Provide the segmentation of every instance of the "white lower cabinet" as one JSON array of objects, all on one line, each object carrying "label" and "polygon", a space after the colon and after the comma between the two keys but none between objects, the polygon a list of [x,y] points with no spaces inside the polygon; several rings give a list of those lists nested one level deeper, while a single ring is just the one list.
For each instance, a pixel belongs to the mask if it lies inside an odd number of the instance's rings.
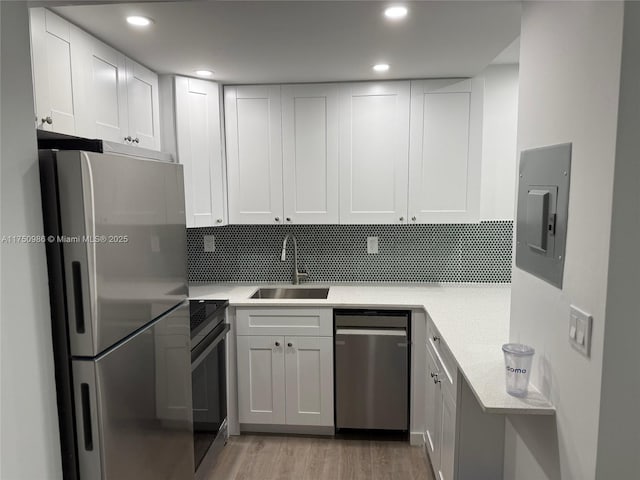
[{"label": "white lower cabinet", "polygon": [[240,423],[265,424],[285,424],[285,371],[284,336],[237,336],[238,399],[239,407],[239,419]]},{"label": "white lower cabinet", "polygon": [[454,475],[456,440],[456,402],[447,390],[443,388],[442,403],[442,418],[440,463],[439,474],[443,480],[454,480]]},{"label": "white lower cabinet", "polygon": [[425,430],[424,439],[426,452],[431,460],[434,471],[438,471],[440,467],[440,457],[442,422],[442,394],[440,384],[435,376],[440,370],[435,353],[427,346],[426,357],[427,355],[425,390]]},{"label": "white lower cabinet", "polygon": [[333,400],[333,339],[329,337],[285,337],[285,383],[286,423],[292,425],[334,426]]},{"label": "white lower cabinet", "polygon": [[436,480],[495,480],[503,477],[504,433],[504,416],[483,412],[474,395],[464,379],[459,373],[449,350],[432,324],[428,324],[425,397],[425,449],[431,462]]},{"label": "white lower cabinet", "polygon": [[239,335],[237,341],[238,415],[240,424],[256,424],[331,427],[334,423],[333,402],[333,338],[277,335]]}]

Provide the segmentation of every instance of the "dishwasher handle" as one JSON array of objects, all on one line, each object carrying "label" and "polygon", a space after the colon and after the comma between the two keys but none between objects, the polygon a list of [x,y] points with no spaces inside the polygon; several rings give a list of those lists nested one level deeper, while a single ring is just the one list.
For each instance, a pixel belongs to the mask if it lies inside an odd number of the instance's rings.
[{"label": "dishwasher handle", "polygon": [[336,329],[336,335],[354,335],[377,336],[397,336],[406,337],[407,333],[406,330],[392,329]]}]

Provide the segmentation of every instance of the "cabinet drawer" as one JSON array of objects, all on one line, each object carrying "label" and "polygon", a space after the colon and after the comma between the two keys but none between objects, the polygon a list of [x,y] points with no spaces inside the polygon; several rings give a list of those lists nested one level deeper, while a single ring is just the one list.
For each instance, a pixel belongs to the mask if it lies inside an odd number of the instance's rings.
[{"label": "cabinet drawer", "polygon": [[236,308],[237,335],[280,335],[303,336],[333,336],[333,328],[332,309],[328,308],[242,308]]},{"label": "cabinet drawer", "polygon": [[427,323],[427,342],[435,352],[441,365],[441,373],[440,377],[443,388],[448,389],[454,398],[456,397],[457,385],[457,365],[452,354],[444,341],[441,337],[430,318]]}]

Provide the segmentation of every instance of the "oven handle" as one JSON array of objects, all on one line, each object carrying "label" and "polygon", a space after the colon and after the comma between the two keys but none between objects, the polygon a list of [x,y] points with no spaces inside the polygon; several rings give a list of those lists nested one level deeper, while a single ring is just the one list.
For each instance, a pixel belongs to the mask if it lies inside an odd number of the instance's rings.
[{"label": "oven handle", "polygon": [[202,351],[197,353],[197,357],[191,362],[191,371],[193,372],[204,360],[219,343],[223,340],[230,328],[230,324],[224,324],[221,329],[212,332],[203,339],[195,349]]}]

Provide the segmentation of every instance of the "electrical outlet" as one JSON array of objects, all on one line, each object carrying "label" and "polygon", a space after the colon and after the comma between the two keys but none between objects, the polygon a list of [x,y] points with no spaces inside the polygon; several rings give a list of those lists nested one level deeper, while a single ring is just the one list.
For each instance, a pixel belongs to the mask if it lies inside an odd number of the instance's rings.
[{"label": "electrical outlet", "polygon": [[204,252],[208,252],[208,253],[216,251],[215,250],[215,237],[212,235],[205,235],[203,236],[204,244]]},{"label": "electrical outlet", "polygon": [[367,237],[367,253],[370,254],[378,254],[379,252],[378,246],[379,242],[378,241],[378,237]]},{"label": "electrical outlet", "polygon": [[588,357],[590,356],[590,351],[592,327],[592,316],[571,305],[570,308],[570,316],[569,335],[571,345],[582,354]]}]

